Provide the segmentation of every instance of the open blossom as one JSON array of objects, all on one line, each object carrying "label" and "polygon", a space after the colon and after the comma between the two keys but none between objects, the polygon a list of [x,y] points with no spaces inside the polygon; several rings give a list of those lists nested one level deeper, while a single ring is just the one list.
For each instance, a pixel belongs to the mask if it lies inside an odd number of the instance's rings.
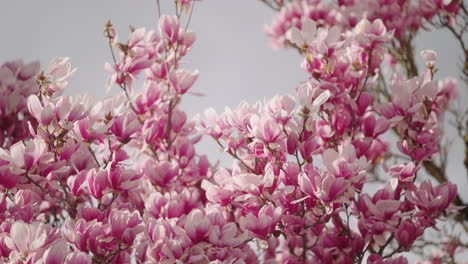
[{"label": "open blossom", "polygon": [[320,175],[319,173],[313,174],[309,176],[304,173],[299,176],[299,184],[303,192],[307,194],[311,197],[315,197],[322,201],[322,202],[326,204],[334,202],[338,200],[343,196],[345,192],[348,187],[344,178],[337,178],[330,174]]},{"label": "open blossom", "polygon": [[179,166],[173,162],[171,163],[167,161],[163,161],[158,163],[150,159],[146,161],[144,169],[145,176],[149,179],[151,183],[156,184],[163,187],[169,184],[178,174],[179,170]]},{"label": "open blossom", "polygon": [[140,123],[137,118],[133,113],[129,113],[124,116],[122,116],[115,118],[113,123],[110,129],[118,139],[118,140],[123,142],[124,141],[128,140],[139,128],[141,124]]},{"label": "open blossom", "polygon": [[60,92],[65,89],[68,85],[68,79],[76,72],[76,68],[73,69],[70,62],[69,63],[70,58],[66,57],[62,57],[60,58],[56,58],[51,62],[47,71],[46,76],[50,77],[51,84],[47,87],[50,92]]},{"label": "open blossom", "polygon": [[253,233],[260,238],[265,238],[269,234],[280,219],[282,215],[282,211],[281,207],[273,208],[275,207],[267,205],[261,208],[259,212],[255,215],[252,213],[248,213],[245,217],[241,217],[240,224],[244,229],[248,230]]},{"label": "open blossom", "polygon": [[365,157],[357,158],[354,146],[352,145],[345,145],[339,153],[331,149],[329,149],[322,154],[324,164],[330,173],[331,173],[337,177],[342,177],[348,179],[357,177],[359,178],[368,166],[368,163]]},{"label": "open blossom", "polygon": [[113,235],[119,238],[127,243],[131,244],[135,238],[136,235],[140,232],[139,227],[141,220],[138,212],[131,212],[122,210],[118,212],[116,209],[111,211],[109,218],[110,225],[111,227],[111,231]]},{"label": "open blossom", "polygon": [[413,182],[414,178],[418,168],[417,168],[413,162],[408,162],[410,163],[404,164],[396,165],[390,168],[389,173],[390,175],[395,176],[402,182]]},{"label": "open blossom", "polygon": [[322,105],[331,97],[331,92],[327,90],[326,91],[322,91],[319,89],[315,89],[309,84],[311,83],[307,83],[307,84],[300,86],[297,91],[297,95],[302,106],[307,107],[307,110],[308,109],[313,112],[317,111],[320,107]]},{"label": "open blossom", "polygon": [[368,217],[370,219],[375,220],[379,219],[388,221],[388,224],[396,224],[395,214],[398,210],[400,205],[400,201],[391,199],[379,199],[375,197],[371,200],[370,196],[365,195],[361,196],[361,200],[359,202],[359,209],[364,215],[364,217]]},{"label": "open blossom", "polygon": [[411,190],[407,194],[407,199],[417,206],[421,210],[426,214],[431,215],[437,215],[443,212],[448,208],[455,198],[457,191],[457,187],[455,184],[447,183],[442,184],[435,187],[428,181],[426,180],[418,186]]},{"label": "open blossom", "polygon": [[275,96],[268,102],[267,109],[267,110],[271,117],[272,117],[277,121],[282,122],[280,123],[285,124],[293,117],[294,113],[294,110],[296,105],[295,98],[291,96]]},{"label": "open blossom", "polygon": [[310,45],[314,39],[316,34],[317,28],[315,21],[314,21],[309,18],[305,18],[302,23],[302,27],[301,30],[295,27],[292,28],[287,31],[285,36],[290,42],[300,47]]},{"label": "open blossom", "polygon": [[55,129],[59,128],[68,129],[73,128],[72,123],[83,119],[88,116],[94,104],[94,98],[88,96],[78,97],[75,101],[69,96],[62,96],[49,100],[43,100],[42,103],[36,95],[31,95],[28,99],[28,108],[32,116],[34,116],[41,125],[47,126],[51,125]]},{"label": "open blossom", "polygon": [[54,108],[52,104],[47,104],[47,106],[43,107],[38,98],[36,95],[33,95],[28,98],[28,109],[29,111],[35,118],[39,123],[39,124],[47,126],[50,124],[54,116],[53,114],[54,112]]},{"label": "open blossom", "polygon": [[64,263],[66,257],[69,252],[69,250],[67,247],[66,241],[61,239],[60,240],[56,240],[44,253],[43,258],[42,256],[43,263],[48,263],[55,264]]},{"label": "open blossom", "polygon": [[41,250],[49,245],[58,238],[58,234],[50,225],[46,225],[42,223],[36,222],[29,224],[22,221],[17,221],[11,225],[10,231],[10,235],[6,237],[4,242],[8,248],[9,248],[14,252],[10,254],[13,259],[19,260],[24,258],[32,261],[36,258],[35,255],[37,253],[41,254]]},{"label": "open blossom", "polygon": [[269,170],[265,172],[265,175],[258,175],[251,173],[245,173],[233,175],[232,182],[234,188],[254,195],[260,195],[265,188],[269,188],[274,187],[274,176],[273,171]]},{"label": "open blossom", "polygon": [[396,232],[395,231],[395,236],[398,241],[403,248],[409,248],[419,235],[423,233],[423,230],[418,226],[414,224],[411,220],[407,219],[400,223],[400,224]]},{"label": "open blossom", "polygon": [[204,133],[206,133],[210,136],[214,138],[218,138],[222,136],[223,132],[222,127],[219,123],[219,119],[218,115],[214,109],[213,108],[209,108],[205,110],[204,115],[204,120],[199,117],[200,119],[200,124],[203,128]]},{"label": "open blossom", "polygon": [[266,143],[275,143],[281,133],[281,128],[273,119],[265,117],[261,117],[257,115],[253,115],[250,120],[252,136]]},{"label": "open blossom", "polygon": [[176,72],[172,72],[169,74],[169,78],[171,86],[173,87],[175,91],[181,94],[185,93],[191,88],[198,78],[199,73],[198,72],[198,71],[193,72],[193,73],[186,70],[181,70]]},{"label": "open blossom", "polygon": [[109,186],[112,190],[119,191],[126,191],[130,190],[136,186],[137,186],[137,182],[136,182],[141,176],[136,172],[130,169],[126,169],[122,166],[119,166],[106,172],[106,174],[108,181],[108,188]]},{"label": "open blossom", "polygon": [[233,195],[236,191],[236,189],[232,183],[232,176],[227,170],[221,169],[214,174],[213,178],[216,184],[210,182],[204,179],[202,183],[202,187],[206,192],[206,196],[208,200],[216,204],[220,204],[222,206],[226,206],[233,199]]},{"label": "open blossom", "polygon": [[107,178],[108,172],[106,171],[93,169],[88,171],[86,178],[87,186],[88,190],[95,198],[100,199],[102,198],[105,193],[103,192],[108,189],[108,183]]},{"label": "open blossom", "polygon": [[354,36],[360,44],[368,45],[368,48],[373,48],[376,44],[386,42],[392,37],[392,34],[388,32],[385,26],[382,21],[383,20],[377,19],[371,23],[366,19],[362,19],[356,26],[353,31]]},{"label": "open blossom", "polygon": [[64,263],[67,264],[91,264],[91,258],[86,254],[82,252],[72,252],[74,253],[70,253],[66,258]]},{"label": "open blossom", "polygon": [[45,142],[39,139],[35,139],[37,140],[32,140],[25,143],[19,142],[10,147],[9,153],[3,150],[0,153],[0,157],[5,161],[9,161],[10,167],[10,171],[14,173],[18,173],[22,171],[28,171],[39,168],[37,167],[41,165],[46,166],[45,164],[49,162],[52,158],[53,154],[47,151],[47,147]]},{"label": "open blossom", "polygon": [[184,227],[185,227],[187,234],[190,237],[193,242],[197,242],[203,240],[208,234],[210,230],[211,225],[211,221],[208,217],[203,215],[203,214],[204,213],[199,210],[193,210],[187,217],[186,222]]}]

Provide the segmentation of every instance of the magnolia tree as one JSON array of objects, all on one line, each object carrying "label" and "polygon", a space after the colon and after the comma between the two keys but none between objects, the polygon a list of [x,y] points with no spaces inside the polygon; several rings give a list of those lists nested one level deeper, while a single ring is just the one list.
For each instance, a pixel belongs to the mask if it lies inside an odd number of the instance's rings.
[{"label": "magnolia tree", "polygon": [[[261,0],[277,12],[272,23],[265,28],[275,48],[294,48],[304,57],[302,68],[311,75],[286,96],[277,96],[253,105],[243,102],[235,109],[228,108],[218,115],[213,108],[191,121],[179,106],[197,79],[199,72],[186,69],[184,58],[195,42],[195,34],[188,29],[194,5],[200,4],[193,0],[175,0],[174,14],[159,15],[159,26],[155,31],[132,27],[128,38],[119,38],[110,21],[103,31],[113,59],[104,66],[109,75],[108,87],[121,90],[119,94],[97,101],[89,97],[72,97],[61,94],[74,70],[67,58],[56,58],[42,72],[38,63],[8,62],[0,67],[0,220],[0,262],[5,263],[326,263],[408,263],[409,251],[417,254],[418,263],[460,263],[466,258],[468,214],[459,192],[468,190],[448,182],[444,131],[452,129],[467,139],[466,115],[453,107],[458,95],[455,79],[438,80],[436,54],[430,50],[423,51],[420,57],[414,55],[413,40],[418,31],[433,28],[447,28],[460,43],[465,61],[468,54],[465,32],[468,25],[468,13],[464,2],[455,0],[347,0],[329,1],[307,0]],[[202,135],[212,138],[233,161],[231,168],[221,168],[194,150]],[[466,89],[467,63],[462,66],[462,89]],[[416,60],[425,60],[425,69],[418,70]],[[446,119],[455,120],[454,127]]]}]

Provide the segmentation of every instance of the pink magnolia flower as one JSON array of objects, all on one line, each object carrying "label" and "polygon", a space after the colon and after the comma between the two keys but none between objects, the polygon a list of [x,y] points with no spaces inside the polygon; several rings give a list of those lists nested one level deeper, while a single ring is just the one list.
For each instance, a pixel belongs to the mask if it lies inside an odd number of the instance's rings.
[{"label": "pink magnolia flower", "polygon": [[359,43],[361,45],[368,48],[374,48],[376,44],[387,42],[392,38],[393,33],[387,31],[386,27],[381,19],[376,19],[371,24],[367,19],[363,19],[354,27],[353,33],[356,39]]},{"label": "pink magnolia flower", "polygon": [[369,165],[365,157],[357,158],[354,146],[350,144],[346,145],[338,152],[332,149],[327,149],[322,155],[323,162],[328,171],[336,177],[342,177],[346,179],[350,179],[353,183],[357,184],[361,183],[363,174]]},{"label": "pink magnolia flower", "polygon": [[273,170],[267,170],[264,175],[259,175],[251,173],[245,173],[232,175],[232,184],[234,188],[254,195],[260,195],[265,188],[271,188],[274,184],[274,178],[275,176]]},{"label": "pink magnolia flower", "polygon": [[388,258],[384,260],[382,257],[377,254],[373,254],[369,256],[367,260],[367,264],[408,264],[408,260],[404,257],[402,256],[394,258]]},{"label": "pink magnolia flower", "polygon": [[276,225],[281,218],[283,212],[281,207],[275,207],[271,205],[265,205],[257,212],[259,213],[254,214],[250,212],[245,216],[240,217],[240,225],[243,229],[248,230],[253,233],[253,235],[259,238],[265,238],[274,230]]},{"label": "pink magnolia flower", "polygon": [[[147,52],[141,52],[141,46],[136,46],[138,47],[130,50],[134,56],[127,56],[127,54],[122,54],[122,60],[114,64],[105,63],[104,68],[106,72],[111,73],[107,81],[107,89],[109,90],[112,86],[115,83],[131,91],[132,89],[133,80],[137,79],[138,74],[142,71],[149,68],[153,63],[153,58],[155,55],[155,51]],[[125,47],[126,52],[129,52],[128,47]],[[142,50],[146,50],[146,45]]]},{"label": "pink magnolia flower", "polygon": [[64,263],[65,259],[67,256],[69,249],[67,243],[64,239],[57,239],[51,246],[46,249],[42,257],[42,260],[44,264],[60,264]]},{"label": "pink magnolia flower", "polygon": [[181,111],[178,109],[174,109],[171,116],[171,131],[172,129],[174,133],[183,133],[183,129],[188,127],[192,125],[187,122],[187,114],[186,116],[185,112]]},{"label": "pink magnolia flower", "polygon": [[208,200],[216,204],[220,204],[221,206],[225,206],[229,204],[229,202],[233,199],[233,195],[236,191],[236,189],[232,183],[232,177],[229,171],[224,169],[220,169],[214,174],[213,179],[216,184],[213,183],[205,179],[203,180],[201,185],[202,189],[206,191],[206,196]]},{"label": "pink magnolia flower", "polygon": [[227,246],[228,247],[235,247],[241,245],[247,238],[247,236],[239,230],[236,224],[232,222],[227,222],[221,225],[215,225],[210,228],[209,235],[209,240],[213,245],[223,247]]},{"label": "pink magnolia flower", "polygon": [[174,190],[163,194],[156,192],[152,193],[145,201],[145,209],[156,218],[166,217],[167,218],[177,218],[190,213],[190,211],[198,207],[200,194],[198,191],[191,189],[183,189],[182,191],[178,192]]},{"label": "pink magnolia flower", "polygon": [[37,96],[36,95],[32,95],[28,97],[28,101],[27,101],[29,113],[34,116],[39,123],[40,124],[46,126],[48,126],[51,122],[54,116],[53,114],[54,112],[54,108],[52,104],[47,104],[47,106],[43,107],[40,102]]},{"label": "pink magnolia flower", "polygon": [[453,78],[449,78],[440,81],[437,83],[438,87],[438,92],[436,100],[437,102],[437,106],[439,107],[440,111],[444,111],[447,107],[449,103],[449,102],[453,102],[455,100],[459,97],[457,89],[457,83],[455,79]]},{"label": "pink magnolia flower", "polygon": [[173,71],[169,73],[169,81],[171,85],[176,92],[180,94],[184,94],[191,88],[198,78],[199,74],[199,72],[198,71],[190,72],[186,70],[179,70],[177,71]]},{"label": "pink magnolia flower", "polygon": [[159,29],[163,39],[167,41],[169,46],[175,44],[179,39],[179,22],[176,16],[172,16],[162,15],[159,21]]},{"label": "pink magnolia flower", "polygon": [[285,35],[286,39],[290,41],[291,43],[296,45],[299,47],[306,47],[311,44],[314,40],[317,29],[317,27],[315,21],[314,21],[309,18],[306,18],[302,21],[302,25],[301,30],[296,27],[293,27],[288,30]]},{"label": "pink magnolia flower", "polygon": [[186,168],[193,159],[195,155],[195,152],[194,147],[192,142],[184,142],[186,143],[182,143],[176,144],[175,149],[176,154],[177,152],[179,167],[183,169]]},{"label": "pink magnolia flower", "polygon": [[284,125],[293,117],[296,104],[295,99],[291,96],[274,96],[266,105],[267,111],[270,116],[278,122],[282,123]]},{"label": "pink magnolia flower", "polygon": [[128,191],[138,185],[137,180],[142,176],[135,171],[131,169],[126,169],[122,166],[117,166],[117,167],[109,169],[106,173],[107,178],[108,182],[108,187],[116,191]]},{"label": "pink magnolia flower", "polygon": [[212,137],[216,139],[220,138],[223,134],[224,133],[225,133],[219,124],[219,119],[218,115],[214,109],[213,108],[209,108],[204,111],[204,119],[201,119],[198,115],[197,119],[198,117],[200,124],[203,128],[203,132]]},{"label": "pink magnolia flower", "polygon": [[370,94],[366,92],[363,92],[359,97],[357,103],[358,110],[357,113],[359,115],[363,115],[366,111],[367,108],[372,104],[373,100],[373,96]]},{"label": "pink magnolia flower", "polygon": [[[314,44],[313,51],[314,51],[326,57],[330,57],[333,52],[335,47],[339,45],[339,42],[342,34],[340,28],[336,26],[331,27],[327,29],[322,27],[318,29],[317,34],[316,40]],[[328,68],[332,68],[332,63],[328,64]]]},{"label": "pink magnolia flower", "polygon": [[314,138],[311,139],[301,143],[299,146],[299,150],[303,159],[307,160],[311,156],[319,153],[321,147],[318,141]]},{"label": "pink magnolia flower", "polygon": [[437,93],[437,89],[436,84],[425,77],[419,78],[415,77],[409,80],[404,81],[402,76],[398,74],[394,74],[390,83],[392,94],[392,104],[387,104],[377,105],[377,110],[388,119],[394,118],[395,121],[401,121],[393,117],[398,116],[406,116],[415,115],[416,118],[420,118],[420,111],[423,106],[424,108],[423,101],[425,98],[434,99]]},{"label": "pink magnolia flower", "polygon": [[414,224],[411,220],[407,219],[400,223],[400,224],[395,232],[395,237],[398,241],[402,247],[406,249],[410,247],[417,238],[423,234],[424,229]]},{"label": "pink magnolia flower", "polygon": [[112,209],[109,216],[109,222],[112,235],[113,235],[127,244],[132,245],[137,234],[143,231],[139,226],[141,222],[140,214],[136,211],[132,212],[125,210]]},{"label": "pink magnolia flower", "polygon": [[60,92],[65,89],[68,85],[68,79],[76,72],[76,68],[72,69],[72,67],[68,57],[59,57],[52,60],[46,73],[46,76],[49,76],[51,79],[51,83],[48,87],[49,92]]},{"label": "pink magnolia flower", "polygon": [[[30,224],[25,223],[22,221],[17,221],[12,224],[10,231],[10,236],[5,238],[4,242],[10,249],[16,253],[18,258],[27,258],[30,260],[34,259],[34,253],[39,251],[41,248],[46,247],[58,237],[57,230],[52,229],[52,227],[38,222],[34,222]],[[12,254],[10,252],[10,257]]]},{"label": "pink magnolia flower", "polygon": [[196,2],[200,2],[203,0],[180,0],[180,4],[184,10],[188,12],[190,9],[191,3],[192,5]]},{"label": "pink magnolia flower", "polygon": [[65,222],[65,228],[64,235],[68,242],[72,243],[75,247],[81,251],[86,252],[91,252],[94,254],[101,254],[105,252],[104,248],[108,244],[113,242],[107,238],[106,232],[109,232],[105,228],[104,224],[95,220],[89,221],[89,222],[84,219],[80,219],[75,222],[73,220]]},{"label": "pink magnolia flower", "polygon": [[311,84],[307,83],[299,87],[297,91],[297,95],[299,99],[301,106],[306,107],[307,107],[307,109],[313,113],[317,111],[320,107],[321,105],[325,104],[330,97],[331,97],[331,93],[329,90],[323,91],[319,89],[315,88],[313,88]]},{"label": "pink magnolia flower", "polygon": [[156,184],[162,187],[164,187],[172,181],[178,174],[179,170],[179,165],[171,163],[167,161],[163,161],[158,163],[151,159],[146,161],[144,169],[145,176],[149,179],[151,183]]},{"label": "pink magnolia flower", "polygon": [[389,220],[395,220],[394,215],[398,210],[400,206],[400,201],[396,200],[388,199],[378,199],[374,196],[375,197],[371,199],[368,195],[362,195],[359,201],[359,210],[363,213],[365,217],[370,217],[374,219]]},{"label": "pink magnolia flower", "polygon": [[159,262],[164,261],[168,263],[175,262],[183,257],[185,250],[189,248],[192,244],[190,239],[182,228],[176,226],[174,222],[171,222],[165,219],[158,219],[147,223],[147,233],[152,243],[147,250],[147,256],[151,262]]},{"label": "pink magnolia flower", "polygon": [[72,195],[78,196],[83,193],[85,187],[84,182],[85,184],[87,172],[83,170],[84,171],[80,171],[77,175],[70,176],[67,181],[67,183],[70,188],[70,191],[74,194]]},{"label": "pink magnolia flower", "polygon": [[233,110],[227,106],[223,115],[226,125],[234,127],[244,132],[248,131],[248,128],[250,124],[250,120],[253,115],[258,115],[260,112],[259,105],[250,105],[247,101],[242,101],[237,108]]},{"label": "pink magnolia flower", "polygon": [[368,137],[373,137],[375,138],[384,133],[389,129],[390,125],[390,123],[384,118],[382,118],[376,119],[374,115],[368,115],[363,117],[362,123],[364,135]]},{"label": "pink magnolia flower", "polygon": [[418,169],[413,162],[408,162],[410,163],[404,164],[396,165],[390,168],[389,173],[390,175],[395,176],[402,182],[404,183],[408,183],[413,182],[416,173]]},{"label": "pink magnolia flower", "polygon": [[313,198],[317,198],[321,200],[324,204],[328,204],[334,202],[338,202],[344,194],[346,190],[349,186],[344,178],[338,178],[328,173],[325,173],[322,175],[317,172],[312,172],[307,174],[302,172],[299,176],[299,185],[302,191],[306,194]]},{"label": "pink magnolia flower", "polygon": [[196,40],[196,34],[193,32],[188,30],[186,31],[180,32],[181,35],[180,40],[180,44],[183,46],[181,50],[181,55],[183,56],[191,47],[195,42]]},{"label": "pink magnolia flower", "polygon": [[[287,152],[290,154],[294,154],[296,151],[299,145],[299,134],[293,131],[291,132],[290,132],[287,138],[286,144]],[[312,152],[306,154],[306,152],[305,151],[305,155],[312,153]],[[309,149],[314,149],[312,148],[306,148]],[[314,144],[312,144],[313,147]],[[302,156],[305,157],[304,155]],[[311,142],[313,143],[315,142]]]},{"label": "pink magnolia flower", "polygon": [[[155,80],[164,80],[167,78],[168,68],[169,67],[167,63],[163,62],[165,63],[156,63],[151,65],[151,67],[146,70],[145,73],[148,79]],[[151,82],[150,85],[155,85],[156,83]]]},{"label": "pink magnolia flower", "polygon": [[94,98],[90,96],[77,97],[76,101],[74,104],[72,97],[68,96],[59,97],[55,103],[54,110],[56,120],[60,123],[62,127],[71,128],[69,124],[80,120],[88,116],[94,104]]},{"label": "pink magnolia flower", "polygon": [[414,188],[410,190],[406,193],[406,199],[413,204],[418,207],[421,211],[429,216],[431,215],[434,216],[446,210],[454,200],[456,196],[457,192],[457,185],[449,183],[444,183],[439,185],[434,188],[430,181],[426,180],[419,185]]},{"label": "pink magnolia flower", "polygon": [[86,253],[82,252],[71,252],[66,258],[64,263],[67,264],[90,264],[92,263],[91,259]]},{"label": "pink magnolia flower", "polygon": [[9,161],[12,166],[10,169],[11,172],[16,173],[33,170],[39,166],[44,166],[53,159],[53,154],[48,151],[46,143],[42,140],[36,139],[26,142],[26,146],[23,142],[19,142],[10,147],[9,153],[3,150],[4,149],[0,150],[0,158],[6,161]]},{"label": "pink magnolia flower", "polygon": [[120,116],[115,118],[113,123],[110,129],[117,138],[119,141],[124,142],[130,139],[133,134],[139,130],[141,126],[139,121],[135,115],[136,114],[130,113],[125,114],[127,115]]},{"label": "pink magnolia flower", "polygon": [[209,218],[205,216],[204,216],[203,212],[197,209],[192,211],[191,211],[189,215],[187,216],[186,221],[184,227],[188,236],[189,236],[194,243],[204,240],[207,237],[211,227],[211,222]]},{"label": "pink magnolia flower", "polygon": [[11,188],[17,184],[20,178],[19,177],[18,172],[12,172],[10,166],[10,162],[3,160],[2,161],[0,157],[0,185],[1,185],[5,188]]},{"label": "pink magnolia flower", "polygon": [[153,29],[148,31],[147,32],[146,28],[138,28],[133,31],[129,37],[127,44],[127,51],[121,50],[125,57],[125,52],[130,52],[133,57],[152,59],[158,53],[160,53],[158,49],[158,44],[160,43],[160,39]]},{"label": "pink magnolia flower", "polygon": [[86,179],[87,186],[88,190],[95,198],[100,199],[104,196],[104,192],[108,189],[109,183],[107,179],[108,172],[104,170],[100,170],[92,169],[87,172]]},{"label": "pink magnolia flower", "polygon": [[253,115],[250,119],[250,124],[251,126],[250,131],[253,137],[262,141],[265,143],[275,143],[281,134],[282,133],[281,128],[278,123],[276,123],[273,119],[266,117],[262,117],[257,115]]}]

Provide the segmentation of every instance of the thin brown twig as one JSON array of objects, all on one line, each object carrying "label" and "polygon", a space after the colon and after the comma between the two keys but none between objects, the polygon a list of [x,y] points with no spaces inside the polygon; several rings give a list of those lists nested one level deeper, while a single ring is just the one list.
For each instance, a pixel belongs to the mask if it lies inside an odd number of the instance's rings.
[{"label": "thin brown twig", "polygon": [[225,148],[219,140],[214,138],[215,142],[222,148],[224,152],[228,153],[229,155],[237,160],[242,163],[242,165],[246,167],[249,171],[255,174],[257,174],[257,172],[243,161],[236,153],[229,150],[227,151],[225,151]]},{"label": "thin brown twig", "polygon": [[72,214],[72,218],[74,218],[77,212],[76,207],[67,200],[63,198],[51,193],[46,189],[39,184],[39,183],[35,181],[30,177],[28,173],[26,173],[25,176],[28,180],[41,190],[44,194],[48,195],[52,198],[58,199],[59,200],[65,203],[74,214],[73,216]]},{"label": "thin brown twig", "polygon": [[273,10],[278,12],[279,10],[280,12],[280,8],[279,6],[275,6],[267,0],[258,0],[263,3],[267,6]]}]

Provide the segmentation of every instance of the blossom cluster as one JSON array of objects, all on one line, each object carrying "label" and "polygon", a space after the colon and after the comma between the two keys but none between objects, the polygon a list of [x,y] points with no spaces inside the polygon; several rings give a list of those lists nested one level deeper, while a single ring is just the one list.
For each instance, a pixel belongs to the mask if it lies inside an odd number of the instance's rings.
[{"label": "blossom cluster", "polygon": [[[38,63],[24,64],[20,61],[3,64],[0,68],[2,132],[0,157],[0,262],[5,263],[60,263],[75,264],[98,263],[362,263],[408,263],[401,253],[410,250],[417,239],[456,209],[452,204],[457,195],[457,186],[450,183],[435,184],[420,177],[422,164],[439,152],[442,135],[443,113],[457,97],[455,81],[434,81],[436,54],[429,50],[421,55],[428,65],[423,74],[407,80],[396,72],[388,84],[389,90],[378,86],[382,63],[389,50],[385,47],[401,32],[387,24],[402,17],[363,20],[357,14],[355,23],[336,22],[331,16],[339,11],[319,13],[329,17],[326,24],[312,16],[299,15],[296,22],[279,35],[304,56],[303,67],[311,76],[297,87],[294,95],[279,95],[254,104],[243,102],[235,109],[227,108],[219,114],[211,108],[192,120],[179,107],[184,96],[191,93],[199,73],[186,67],[184,59],[195,43],[195,33],[189,30],[179,9],[188,10],[189,21],[194,1],[176,1],[176,16],[161,15],[157,31],[140,28],[132,29],[128,38],[121,40],[110,21],[105,27],[104,33],[114,60],[104,66],[109,75],[107,87],[120,89],[120,93],[98,101],[88,96],[69,96],[62,94],[74,72],[68,58],[57,58],[40,74]],[[206,156],[197,154],[195,147],[203,135],[210,137],[233,159],[232,169],[212,165]],[[408,161],[392,164],[387,158],[392,148],[386,135],[393,132],[398,135],[397,148]],[[371,172],[382,168],[387,176],[384,184],[375,191],[368,190],[372,183]],[[314,1],[292,2],[285,10],[311,11],[297,4],[326,8],[327,4]],[[357,1],[339,1],[339,9],[353,8],[359,10]],[[452,10],[446,1],[434,10]],[[382,89],[388,100],[377,93],[376,89]],[[389,5],[395,1],[382,1]]]},{"label": "blossom cluster", "polygon": [[[414,241],[424,233],[425,229],[436,226],[435,220],[447,213],[457,193],[457,186],[448,182],[434,187],[430,181],[414,182],[423,161],[439,151],[440,133],[440,114],[456,96],[453,81],[438,82],[431,80],[431,68],[427,69],[423,76],[406,81],[397,73],[390,83],[391,103],[381,103],[372,94],[371,89],[385,50],[382,45],[391,40],[391,35],[379,19],[371,23],[363,19],[353,30],[342,32],[337,27],[319,28],[313,20],[305,18],[302,29],[292,28],[286,34],[287,40],[303,51],[307,71],[311,71],[311,78],[296,89],[296,96],[278,96],[253,105],[243,102],[234,110],[227,108],[220,116],[212,109],[207,110],[201,124],[206,134],[212,137],[228,153],[236,159],[232,171],[222,170],[215,173],[212,180],[205,180],[202,185],[210,202],[227,207],[241,227],[245,228],[251,236],[263,242],[266,250],[282,248],[280,256],[272,252],[264,258],[289,263],[303,262],[320,263],[352,263],[362,261],[366,252],[374,253],[368,259],[369,263],[383,263],[382,257],[392,255],[410,248]],[[384,186],[371,195],[363,189],[369,182],[368,173],[380,164],[390,147],[382,135],[392,129],[405,137],[399,140],[398,146],[402,153],[409,156],[410,162],[393,166],[386,171],[391,177]],[[403,263],[403,256],[392,260],[386,258],[385,263]],[[392,241],[396,242],[395,248],[384,255]]]},{"label": "blossom cluster", "polygon": [[20,60],[6,63],[0,66],[0,125],[1,129],[0,138],[0,147],[8,147],[20,141],[29,137],[29,134],[27,124],[28,121],[34,122],[34,120],[27,110],[27,97],[36,91],[35,77],[39,70],[39,62],[34,62],[27,64]]},{"label": "blossom cluster", "polygon": [[335,0],[331,1],[311,0],[303,0],[281,1],[275,0],[276,4],[281,7],[278,14],[270,25],[265,27],[267,35],[271,38],[273,46],[277,48],[283,47],[289,43],[286,34],[289,29],[296,27],[301,29],[304,18],[309,18],[317,22],[320,27],[328,27],[337,26],[344,29],[352,29],[364,18],[370,21],[381,19],[388,30],[395,32],[395,40],[406,40],[411,37],[420,29],[426,29],[424,22],[430,21],[437,15],[441,15],[453,18],[460,10],[460,1],[452,0],[400,0],[396,1],[382,0]]},{"label": "blossom cluster", "polygon": [[[190,92],[199,72],[180,67],[182,59],[191,48],[195,40],[194,33],[186,29],[177,16],[161,16],[158,33],[141,28],[133,30],[127,40],[120,42],[110,22],[103,31],[113,52],[114,61],[104,67],[109,73],[109,86],[118,85],[123,92],[98,102],[89,96],[70,97],[61,93],[68,85],[68,79],[75,73],[67,57],[55,59],[46,71],[34,79],[38,69],[38,64],[25,65],[21,62],[8,63],[3,66],[2,85],[5,95],[4,116],[18,114],[14,124],[6,123],[11,130],[17,125],[25,128],[25,136],[9,133],[0,153],[1,174],[0,255],[2,262],[19,263],[125,263],[135,259],[140,262],[159,262],[185,258],[202,259],[209,257],[213,259],[245,258],[244,240],[235,242],[232,237],[243,238],[242,234],[221,209],[215,206],[205,208],[204,192],[200,186],[202,179],[210,176],[213,169],[205,156],[197,155],[193,146],[201,139],[194,131],[195,125],[179,107],[183,95]],[[144,75],[143,88],[134,91],[134,80]],[[193,226],[198,218],[203,218],[205,233],[197,226]],[[211,240],[210,247],[204,245]]]}]

